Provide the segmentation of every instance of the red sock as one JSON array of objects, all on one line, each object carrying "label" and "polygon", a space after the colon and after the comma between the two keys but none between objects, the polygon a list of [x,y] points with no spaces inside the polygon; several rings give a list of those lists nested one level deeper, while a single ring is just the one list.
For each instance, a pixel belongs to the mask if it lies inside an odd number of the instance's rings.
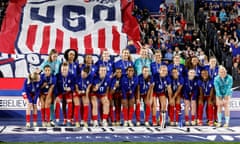
[{"label": "red sock", "polygon": [[98,116],[96,115],[92,115],[92,120],[97,120],[98,118]]},{"label": "red sock", "polygon": [[214,112],[213,110],[214,114],[213,112],[214,120],[218,120],[217,113],[217,105],[215,105],[213,106],[214,110]]},{"label": "red sock", "polygon": [[128,108],[127,107],[123,107],[123,113],[124,121],[127,121],[128,119]]},{"label": "red sock", "polygon": [[30,115],[27,114],[26,117],[26,122],[30,122]]},{"label": "red sock", "polygon": [[152,115],[152,123],[155,124],[157,123],[156,115]]},{"label": "red sock", "polygon": [[68,102],[67,105],[68,105],[67,109],[68,107],[67,111],[69,112],[67,112],[68,116],[67,119],[70,120],[72,119],[72,102]]},{"label": "red sock", "polygon": [[106,120],[108,118],[108,114],[103,114],[102,117],[103,120]]},{"label": "red sock", "polygon": [[45,108],[46,120],[48,122],[50,122],[50,108],[48,107],[49,108]]},{"label": "red sock", "polygon": [[119,108],[120,107],[116,107],[116,112],[115,110],[116,117],[116,121],[120,121],[120,120],[121,107]]},{"label": "red sock", "polygon": [[209,121],[213,121],[213,105],[212,104],[208,104],[208,109],[207,110],[209,114],[208,115],[208,119]]},{"label": "red sock", "polygon": [[37,114],[33,114],[33,122],[37,122]]},{"label": "red sock", "polygon": [[189,116],[187,115],[185,115],[185,121],[189,121]]},{"label": "red sock", "polygon": [[145,117],[145,122],[148,122],[149,120],[149,119],[151,108],[149,104],[146,104]]},{"label": "red sock", "polygon": [[84,107],[82,103],[80,106],[80,115],[82,120],[84,120]]},{"label": "red sock", "polygon": [[174,107],[175,106],[171,105],[169,107],[169,113],[170,121],[173,122],[174,122]]},{"label": "red sock", "polygon": [[140,103],[137,103],[136,106],[136,120],[139,121],[140,121]]},{"label": "red sock", "polygon": [[132,106],[130,107],[129,107],[128,120],[132,120],[134,111],[134,107]]},{"label": "red sock", "polygon": [[57,102],[56,105],[55,111],[55,115],[56,119],[60,119],[60,103]]},{"label": "red sock", "polygon": [[101,120],[103,117],[103,107],[102,103],[99,103],[98,106],[99,111],[100,115]]},{"label": "red sock", "polygon": [[110,106],[109,115],[112,123],[113,122],[115,121],[114,118],[114,113],[113,106]]},{"label": "red sock", "polygon": [[88,116],[89,106],[88,105],[84,105],[83,115],[83,119],[86,123],[88,120]]},{"label": "red sock", "polygon": [[75,105],[74,107],[74,111],[75,121],[78,122],[79,122],[79,117],[80,105]]},{"label": "red sock", "polygon": [[41,108],[41,116],[42,122],[45,122],[45,108]]},{"label": "red sock", "polygon": [[[202,122],[203,116],[203,104],[198,104],[198,113],[197,114],[198,120],[201,120]],[[193,119],[192,118],[192,120],[193,120]]]},{"label": "red sock", "polygon": [[196,120],[195,119],[195,115],[192,115],[191,118],[192,121]]},{"label": "red sock", "polygon": [[179,120],[179,114],[181,110],[180,104],[177,104],[175,105],[176,109],[176,113],[175,111],[176,117],[175,115],[176,119],[177,123]]}]

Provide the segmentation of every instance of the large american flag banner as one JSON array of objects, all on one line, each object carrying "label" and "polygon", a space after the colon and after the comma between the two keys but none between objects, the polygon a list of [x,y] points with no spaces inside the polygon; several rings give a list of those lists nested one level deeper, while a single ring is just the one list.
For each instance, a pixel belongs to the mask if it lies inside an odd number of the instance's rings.
[{"label": "large american flag banner", "polygon": [[[2,25],[0,33],[0,69],[9,77],[18,77],[25,76],[27,72],[31,72],[32,67],[36,67],[45,59],[44,55],[48,54],[51,49],[56,49],[60,54],[65,52],[68,49],[74,49],[78,51],[79,55],[90,54],[99,54],[105,49],[109,50],[111,54],[118,54],[126,47],[128,38],[136,42],[140,40],[138,24],[136,18],[132,16],[133,2],[132,0],[10,0],[6,12]],[[20,60],[24,60],[24,62],[20,62]],[[10,70],[12,72],[6,72]]]}]

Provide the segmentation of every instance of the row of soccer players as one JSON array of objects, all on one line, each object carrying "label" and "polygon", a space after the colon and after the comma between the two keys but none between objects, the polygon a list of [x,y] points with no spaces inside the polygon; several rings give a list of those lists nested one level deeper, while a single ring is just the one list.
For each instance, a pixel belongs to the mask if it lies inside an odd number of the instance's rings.
[{"label": "row of soccer players", "polygon": [[[89,113],[89,105],[91,100],[92,118],[94,125],[98,125],[97,121],[98,117],[98,99],[100,100],[102,107],[102,112],[101,116],[104,126],[106,126],[108,117],[110,116],[111,121],[119,124],[121,110],[123,114],[124,126],[132,126],[132,117],[134,113],[134,104],[136,104],[136,113],[137,125],[139,125],[140,119],[140,99],[143,97],[145,106],[145,125],[149,125],[148,119],[152,108],[152,125],[157,125],[156,111],[157,97],[159,100],[161,113],[160,116],[161,118],[160,123],[163,127],[166,115],[167,107],[167,99],[169,102],[169,106],[168,110],[170,118],[170,124],[174,126],[174,122],[178,122],[178,114],[180,111],[180,100],[183,95],[185,102],[185,120],[187,125],[189,125],[188,110],[191,106],[191,120],[192,125],[195,125],[195,117],[198,118],[198,124],[202,125],[203,102],[206,100],[208,103],[208,115],[209,125],[213,125],[214,95],[213,79],[209,75],[209,69],[202,69],[201,79],[196,79],[196,69],[189,69],[186,78],[181,74],[184,67],[182,68],[178,68],[180,65],[175,65],[170,72],[167,66],[163,64],[157,66],[157,58],[156,61],[156,73],[152,72],[153,77],[150,74],[150,69],[146,66],[142,66],[142,74],[138,75],[134,75],[134,67],[129,65],[125,68],[124,60],[119,60],[115,65],[120,62],[119,67],[115,67],[115,74],[112,76],[108,74],[109,67],[105,64],[101,64],[98,69],[98,73],[96,76],[94,66],[85,64],[81,66],[81,75],[74,75],[73,70],[74,66],[70,67],[70,62],[65,62],[61,64],[61,68],[60,73],[54,76],[54,67],[46,63],[43,69],[44,73],[39,77],[37,72],[30,75],[28,80],[26,80],[24,89],[25,97],[29,104],[26,117],[27,122],[27,126],[30,126],[30,111],[32,106],[34,108],[38,98],[40,95],[41,105],[42,109],[41,109],[43,125],[45,125],[45,120],[49,126],[50,118],[50,106],[53,101],[55,102],[55,106],[56,122],[59,122],[60,116],[60,102],[63,102],[63,107],[64,122],[69,124],[73,117],[75,118],[77,128],[79,125],[79,116],[80,104],[82,102],[81,117],[86,127]],[[68,58],[65,57],[67,61],[72,58],[72,62],[76,54],[74,51],[70,50],[67,54]],[[33,115],[34,121],[34,125],[36,125],[36,107]],[[198,111],[196,116],[196,101],[198,98]],[[217,73],[217,67],[214,68],[216,75]],[[113,105],[115,108],[115,114],[113,112]],[[49,57],[56,56],[55,54],[49,56]],[[52,96],[54,95],[58,96],[55,98]],[[66,104],[68,108],[66,112]],[[174,113],[176,114],[174,120]]]}]

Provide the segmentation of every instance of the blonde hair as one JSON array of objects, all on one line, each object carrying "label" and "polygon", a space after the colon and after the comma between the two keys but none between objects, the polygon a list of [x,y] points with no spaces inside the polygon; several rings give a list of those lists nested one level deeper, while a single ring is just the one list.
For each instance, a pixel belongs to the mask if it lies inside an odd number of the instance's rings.
[{"label": "blonde hair", "polygon": [[221,69],[222,70],[227,73],[227,72],[226,68],[222,65],[220,65],[219,68],[219,73]]}]

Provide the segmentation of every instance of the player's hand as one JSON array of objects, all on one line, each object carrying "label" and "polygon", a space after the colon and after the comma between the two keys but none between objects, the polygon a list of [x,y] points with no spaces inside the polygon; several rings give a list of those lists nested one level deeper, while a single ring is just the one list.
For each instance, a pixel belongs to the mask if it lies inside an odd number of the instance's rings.
[{"label": "player's hand", "polygon": [[67,92],[71,91],[71,89],[72,88],[68,87],[66,89]]}]

